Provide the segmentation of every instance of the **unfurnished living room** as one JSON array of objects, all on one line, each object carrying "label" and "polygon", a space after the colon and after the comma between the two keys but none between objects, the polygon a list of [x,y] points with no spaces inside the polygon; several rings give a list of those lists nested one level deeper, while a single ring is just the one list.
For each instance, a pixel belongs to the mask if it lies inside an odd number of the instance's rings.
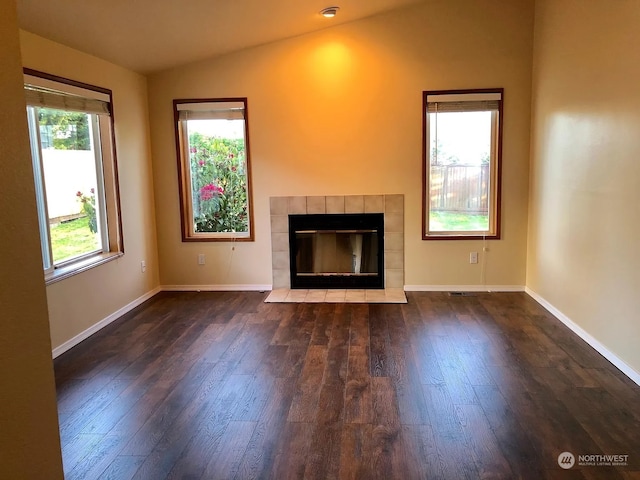
[{"label": "unfurnished living room", "polygon": [[0,0],[0,167],[0,479],[283,479],[640,478],[640,68],[640,0],[284,0],[91,2]]}]

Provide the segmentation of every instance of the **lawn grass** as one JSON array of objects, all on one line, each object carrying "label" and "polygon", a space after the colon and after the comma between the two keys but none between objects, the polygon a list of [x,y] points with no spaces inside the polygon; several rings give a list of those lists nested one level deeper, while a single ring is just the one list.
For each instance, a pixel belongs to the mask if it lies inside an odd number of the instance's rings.
[{"label": "lawn grass", "polygon": [[479,214],[470,214],[455,212],[430,211],[430,231],[486,231],[489,227],[488,216]]},{"label": "lawn grass", "polygon": [[97,235],[91,232],[88,225],[88,218],[87,216],[72,220],[50,226],[51,241],[52,247],[53,259],[55,263],[99,249],[99,241]]}]

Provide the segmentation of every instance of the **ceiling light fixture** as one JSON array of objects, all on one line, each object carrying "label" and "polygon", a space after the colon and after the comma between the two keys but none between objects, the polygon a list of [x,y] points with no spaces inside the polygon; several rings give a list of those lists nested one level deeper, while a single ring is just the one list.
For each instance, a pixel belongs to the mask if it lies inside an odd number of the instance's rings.
[{"label": "ceiling light fixture", "polygon": [[333,7],[327,7],[320,11],[320,14],[324,16],[326,18],[332,18],[336,15],[338,10],[339,10],[339,7],[335,6],[331,6]]}]

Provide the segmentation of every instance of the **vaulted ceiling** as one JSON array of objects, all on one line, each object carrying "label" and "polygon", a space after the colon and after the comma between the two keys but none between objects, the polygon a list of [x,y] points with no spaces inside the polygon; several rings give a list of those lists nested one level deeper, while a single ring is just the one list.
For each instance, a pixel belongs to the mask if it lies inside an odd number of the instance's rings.
[{"label": "vaulted ceiling", "polygon": [[[142,73],[148,73],[258,45],[319,30],[425,0],[96,0],[17,0],[20,28]],[[319,13],[321,9],[335,5],[341,8],[334,19],[323,18]]]}]

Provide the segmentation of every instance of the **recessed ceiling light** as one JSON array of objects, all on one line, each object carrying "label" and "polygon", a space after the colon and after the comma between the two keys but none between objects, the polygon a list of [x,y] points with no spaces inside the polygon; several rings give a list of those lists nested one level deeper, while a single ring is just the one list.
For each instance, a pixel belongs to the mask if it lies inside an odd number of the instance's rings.
[{"label": "recessed ceiling light", "polygon": [[320,14],[327,18],[331,18],[334,17],[339,9],[339,7],[335,6],[331,6],[333,7],[327,7],[320,11]]}]

